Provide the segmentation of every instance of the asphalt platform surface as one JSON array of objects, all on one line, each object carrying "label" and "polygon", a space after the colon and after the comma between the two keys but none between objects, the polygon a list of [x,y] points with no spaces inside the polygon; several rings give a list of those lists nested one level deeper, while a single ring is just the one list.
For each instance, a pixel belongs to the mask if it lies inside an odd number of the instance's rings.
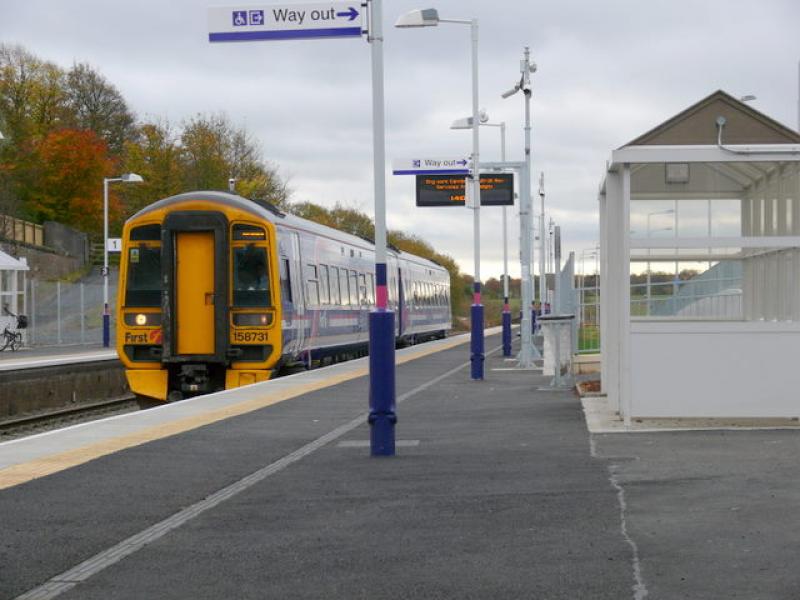
[{"label": "asphalt platform surface", "polygon": [[[570,392],[538,391],[549,380],[536,372],[500,370],[512,365],[495,352],[487,360],[485,382],[470,381],[466,344],[398,366],[398,397],[413,391],[398,407],[398,455],[393,458],[369,458],[365,423],[346,431],[265,477],[74,586],[59,599],[341,598],[345,599],[456,598],[604,599],[645,598],[798,598],[798,519],[791,519],[798,506],[798,441],[795,432],[773,432],[588,435],[578,399]],[[368,382],[360,378],[201,428],[112,454],[59,473],[1,491],[0,598],[13,598],[292,453],[365,412]],[[498,335],[486,339],[488,352],[499,344]]]}]

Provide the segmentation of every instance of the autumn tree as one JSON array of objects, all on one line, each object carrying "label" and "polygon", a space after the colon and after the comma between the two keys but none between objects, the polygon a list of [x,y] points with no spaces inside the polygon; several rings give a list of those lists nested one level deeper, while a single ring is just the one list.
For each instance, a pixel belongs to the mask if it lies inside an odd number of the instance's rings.
[{"label": "autumn tree", "polygon": [[155,120],[141,124],[124,146],[122,171],[138,173],[144,180],[142,184],[122,186],[118,190],[122,199],[123,209],[123,217],[127,218],[156,199],[167,197],[184,191],[184,178],[181,151],[176,133],[168,122]]},{"label": "autumn tree", "polygon": [[65,78],[66,103],[71,127],[76,129],[91,130],[105,141],[112,154],[116,156],[121,154],[126,140],[133,134],[135,118],[121,94],[107,79],[86,63],[77,63],[69,70]]},{"label": "autumn tree", "polygon": [[[103,207],[102,188],[102,179],[114,170],[114,164],[109,155],[106,143],[93,132],[62,129],[47,134],[31,151],[25,162],[29,163],[27,169],[27,209],[29,216],[38,221],[55,220],[98,235],[102,230]],[[112,216],[119,210],[116,198],[112,193],[110,200],[110,212]]]}]

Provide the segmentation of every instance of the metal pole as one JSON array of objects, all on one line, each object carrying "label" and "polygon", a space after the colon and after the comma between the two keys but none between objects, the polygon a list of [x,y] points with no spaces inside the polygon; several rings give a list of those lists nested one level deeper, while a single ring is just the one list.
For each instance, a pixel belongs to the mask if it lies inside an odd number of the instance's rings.
[{"label": "metal pole", "polygon": [[62,334],[61,311],[61,281],[56,282],[57,300],[57,343],[60,345],[62,342]]},{"label": "metal pole", "polygon": [[[508,260],[507,219],[507,207],[503,205],[502,210],[503,263],[503,290],[504,300],[502,316],[502,334],[503,356],[510,357],[512,353],[511,316],[510,310],[509,299]],[[506,162],[506,149],[505,122],[500,123],[501,143],[501,162]]]},{"label": "metal pole", "polygon": [[554,281],[554,294],[552,310],[556,314],[562,314],[560,303],[561,301],[561,243],[560,226],[556,225],[554,228],[553,247],[553,261]]},{"label": "metal pole", "polygon": [[103,322],[103,346],[107,348],[110,344],[110,320],[108,282],[109,277],[108,254],[108,186],[109,181],[108,178],[104,178],[104,201],[103,210],[104,226],[103,249],[103,299],[104,303]]},{"label": "metal pole", "polygon": [[478,19],[472,18],[471,24],[472,76],[472,92],[473,160],[472,178],[473,192],[473,206],[474,264],[474,277],[473,304],[471,308],[471,376],[473,380],[482,380],[484,376],[484,334],[483,330],[484,316],[484,308],[481,302],[480,256],[480,193],[479,116],[478,69]]},{"label": "metal pole", "polygon": [[30,283],[31,292],[30,313],[31,320],[30,335],[31,339],[30,342],[32,346],[36,340],[36,280],[31,278]]},{"label": "metal pole", "polygon": [[544,174],[543,171],[540,175],[539,187],[540,205],[540,253],[539,257],[540,277],[540,293],[541,313],[545,314],[545,305],[547,301],[546,264],[546,245],[547,243],[545,235],[545,210],[544,205],[545,201],[544,180]]},{"label": "metal pole", "polygon": [[387,259],[385,185],[385,137],[382,9],[381,0],[371,0],[369,4],[370,10],[370,19],[368,41],[371,45],[372,90],[373,161],[375,230],[376,292],[376,309],[369,315],[369,357],[370,379],[369,398],[370,450],[371,456],[395,456],[395,434],[396,412],[394,313],[388,309]]},{"label": "metal pole", "polygon": [[85,307],[84,284],[80,283],[80,320],[81,344],[85,343]]},{"label": "metal pole", "polygon": [[530,74],[530,48],[524,47],[524,58],[521,62],[520,67],[522,78],[521,88],[524,94],[525,104],[524,146],[525,160],[524,179],[521,183],[520,190],[522,197],[520,212],[521,226],[521,285],[522,289],[521,310],[522,314],[520,335],[521,345],[518,361],[519,368],[529,368],[533,366],[534,360],[538,355],[533,346],[531,314],[533,302],[531,255],[532,231],[532,214],[533,210],[531,190],[531,122],[530,107],[531,97]]}]

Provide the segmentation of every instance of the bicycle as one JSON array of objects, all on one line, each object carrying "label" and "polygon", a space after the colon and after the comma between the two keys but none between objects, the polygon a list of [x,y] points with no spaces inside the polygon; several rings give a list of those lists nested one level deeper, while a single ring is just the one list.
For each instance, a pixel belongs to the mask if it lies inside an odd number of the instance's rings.
[{"label": "bicycle", "polygon": [[25,329],[28,323],[26,315],[17,315],[11,312],[7,307],[3,307],[3,312],[12,317],[16,318],[16,329],[10,329],[8,325],[5,326],[0,341],[0,352],[10,348],[12,352],[20,348],[22,344],[22,333],[19,332],[19,329]]}]

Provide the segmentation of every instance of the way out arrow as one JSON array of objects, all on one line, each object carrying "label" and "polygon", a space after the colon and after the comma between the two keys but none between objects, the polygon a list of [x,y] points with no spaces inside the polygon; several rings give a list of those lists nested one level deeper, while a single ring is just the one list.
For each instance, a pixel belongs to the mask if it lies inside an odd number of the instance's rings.
[{"label": "way out arrow", "polygon": [[353,7],[349,7],[349,11],[345,12],[337,12],[336,15],[338,17],[349,17],[347,20],[352,21],[359,16],[359,12]]}]

